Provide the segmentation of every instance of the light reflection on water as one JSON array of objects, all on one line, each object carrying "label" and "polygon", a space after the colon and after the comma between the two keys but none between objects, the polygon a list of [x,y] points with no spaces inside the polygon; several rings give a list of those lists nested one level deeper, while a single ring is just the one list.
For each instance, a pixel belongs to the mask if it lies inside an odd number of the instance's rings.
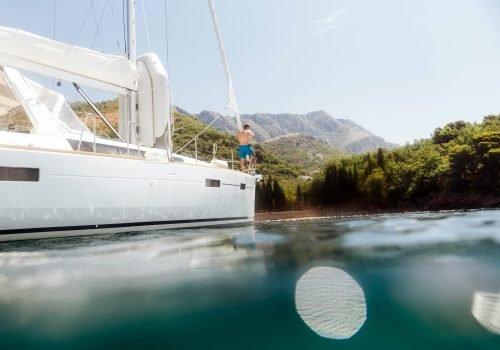
[{"label": "light reflection on water", "polygon": [[320,336],[333,339],[348,339],[358,332],[366,319],[366,303],[363,291],[359,285],[346,272],[336,268],[321,266],[310,269],[301,276],[297,283],[295,293],[295,300],[297,311],[306,324]]},{"label": "light reflection on water", "polygon": [[500,293],[495,293],[475,292],[474,294],[472,308],[472,313],[478,322],[491,332],[495,334],[500,335]]},{"label": "light reflection on water", "polygon": [[446,349],[499,348],[498,324],[499,305],[492,295],[500,290],[500,210],[468,212],[423,213],[350,218],[261,222],[249,227],[175,230],[0,244],[0,348],[108,348],[112,344],[128,348],[150,347],[193,348],[246,348],[329,349],[332,345],[354,349],[378,348],[391,349],[411,348]]}]

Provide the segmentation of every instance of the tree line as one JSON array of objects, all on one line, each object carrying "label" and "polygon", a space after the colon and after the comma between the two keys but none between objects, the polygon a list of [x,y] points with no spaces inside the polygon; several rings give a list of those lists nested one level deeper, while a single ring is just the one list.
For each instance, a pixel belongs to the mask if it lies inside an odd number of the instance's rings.
[{"label": "tree line", "polygon": [[348,204],[356,204],[361,207],[396,208],[404,204],[420,205],[439,198],[442,202],[456,195],[481,197],[486,196],[500,198],[500,115],[492,115],[484,118],[482,122],[473,124],[461,121],[450,123],[434,131],[431,138],[420,140],[392,150],[379,149],[374,152],[331,160],[319,175],[309,184],[298,185],[294,195],[286,197],[278,178],[268,178],[257,186],[256,210],[284,210],[306,206],[332,206]]}]

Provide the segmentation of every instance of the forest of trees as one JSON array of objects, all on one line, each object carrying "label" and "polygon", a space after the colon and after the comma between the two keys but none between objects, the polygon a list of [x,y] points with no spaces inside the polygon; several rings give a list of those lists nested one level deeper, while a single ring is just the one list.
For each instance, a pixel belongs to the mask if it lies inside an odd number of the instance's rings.
[{"label": "forest of trees", "polygon": [[[257,210],[276,210],[299,209],[305,206],[314,207],[321,206],[356,205],[360,208],[396,208],[439,209],[459,207],[499,205],[500,191],[500,115],[486,116],[482,123],[472,124],[461,121],[451,123],[435,130],[431,138],[418,141],[390,151],[380,149],[376,152],[330,160],[320,175],[315,177],[311,184],[298,185],[294,196],[283,201],[284,194],[278,179],[267,179],[257,187]],[[483,198],[494,198],[484,205]],[[457,203],[456,197],[469,199]]]}]

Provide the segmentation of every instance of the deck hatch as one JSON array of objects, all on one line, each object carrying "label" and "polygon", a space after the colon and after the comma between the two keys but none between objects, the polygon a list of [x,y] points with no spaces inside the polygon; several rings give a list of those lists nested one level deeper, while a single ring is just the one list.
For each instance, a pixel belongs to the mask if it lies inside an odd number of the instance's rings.
[{"label": "deck hatch", "polygon": [[221,182],[220,180],[210,179],[206,179],[206,187],[219,187],[221,186]]},{"label": "deck hatch", "polygon": [[241,183],[240,186],[240,190],[245,190],[246,188],[246,184],[245,183]]},{"label": "deck hatch", "polygon": [[10,167],[0,167],[0,181],[17,181],[38,182],[39,180],[39,168]]}]

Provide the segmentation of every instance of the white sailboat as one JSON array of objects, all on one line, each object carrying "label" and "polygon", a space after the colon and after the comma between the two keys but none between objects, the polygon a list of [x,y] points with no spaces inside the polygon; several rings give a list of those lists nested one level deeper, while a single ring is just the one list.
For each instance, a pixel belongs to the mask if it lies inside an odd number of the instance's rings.
[{"label": "white sailboat", "polygon": [[[28,121],[26,125],[12,124],[0,131],[0,241],[189,227],[217,225],[239,225],[253,222],[255,197],[256,176],[230,169],[223,161],[204,162],[173,153],[170,129],[169,87],[167,74],[156,54],[146,54],[135,58],[135,0],[128,0],[129,48],[128,57],[110,55],[62,43],[17,29],[0,27],[0,120],[21,116]],[[120,95],[120,120],[117,141],[99,137],[78,118],[62,95],[35,82],[20,73],[17,69],[33,72],[112,92]],[[230,102],[238,114],[229,79],[227,74],[230,91]]]}]

